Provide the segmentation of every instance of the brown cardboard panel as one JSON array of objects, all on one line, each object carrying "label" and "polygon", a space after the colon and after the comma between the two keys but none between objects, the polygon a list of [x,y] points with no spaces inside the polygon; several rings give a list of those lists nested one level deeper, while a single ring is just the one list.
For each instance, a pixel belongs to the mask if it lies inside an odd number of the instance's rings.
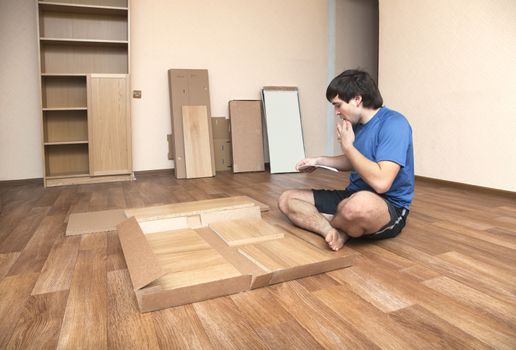
[{"label": "brown cardboard panel", "polygon": [[229,102],[229,109],[231,128],[232,154],[233,158],[233,172],[264,171],[263,131],[262,130],[262,106],[261,101],[254,101],[234,100]]},{"label": "brown cardboard panel", "polygon": [[[184,156],[183,125],[182,122],[182,105],[203,105],[207,106],[207,114],[211,115],[209,87],[208,71],[204,69],[170,69],[168,72],[169,82],[171,111],[172,127],[172,135],[174,143],[174,152],[175,172],[176,178],[186,178],[186,166]],[[215,170],[215,163],[214,156],[212,153],[212,166]],[[209,126],[211,133],[211,123]]]},{"label": "brown cardboard panel", "polygon": [[214,170],[212,160],[213,147],[212,143],[209,123],[206,106],[182,106],[183,122],[183,130],[184,152],[186,171],[186,177],[190,178],[209,177],[214,175]]},{"label": "brown cardboard panel", "polygon": [[186,70],[180,70],[172,69],[168,71],[170,95],[171,114],[172,126],[172,136],[174,145],[172,149],[174,153],[173,157],[175,165],[175,172],[176,178],[186,178],[186,171],[184,159],[183,124],[182,126],[182,106],[190,104],[189,103],[188,75]]},{"label": "brown cardboard panel", "polygon": [[162,269],[158,260],[155,256],[143,233],[134,217],[126,220],[118,226],[119,238],[130,275],[134,290],[139,289],[145,286],[164,275],[165,272]]},{"label": "brown cardboard panel", "polygon": [[168,205],[156,206],[142,208],[126,209],[125,212],[126,217],[130,217],[135,216],[139,222],[169,218],[194,215],[223,209],[238,208],[247,207],[255,205],[259,206],[261,211],[266,211],[270,208],[265,204],[255,200],[247,196],[236,196],[232,197],[186,202],[169,204]]},{"label": "brown cardboard panel", "polygon": [[227,279],[210,282],[188,287],[181,288],[171,291],[164,290],[143,294],[138,298],[139,306],[141,312],[148,312],[191,303],[227,295],[234,294],[244,291],[249,290],[251,279],[251,275],[242,275]]},{"label": "brown cardboard panel", "polygon": [[216,171],[227,171],[232,169],[232,148],[230,139],[213,139],[213,143],[215,158],[215,167]]},{"label": "brown cardboard panel", "polygon": [[229,119],[228,119],[224,117],[211,117],[210,120],[211,120],[213,135],[213,139],[230,139]]},{"label": "brown cardboard panel", "polygon": [[244,219],[223,221],[210,224],[209,227],[223,239],[225,243],[231,246],[237,246],[247,244],[251,244],[264,241],[275,240],[284,237],[284,231],[270,224],[269,224],[260,218],[258,219]]},{"label": "brown cardboard panel", "polygon": [[92,233],[113,231],[116,230],[118,224],[124,221],[126,217],[123,209],[117,209],[115,210],[98,211],[92,212],[70,214],[66,231],[66,236]]}]

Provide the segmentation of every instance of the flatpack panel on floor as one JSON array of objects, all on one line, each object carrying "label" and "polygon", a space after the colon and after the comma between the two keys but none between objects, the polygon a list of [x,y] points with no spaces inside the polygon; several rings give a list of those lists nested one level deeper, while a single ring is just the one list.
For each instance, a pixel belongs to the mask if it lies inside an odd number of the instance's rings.
[{"label": "flatpack panel on floor", "polygon": [[119,237],[140,310],[146,312],[200,301],[243,291],[350,266],[354,254],[330,251],[327,247],[323,249],[301,239],[281,226],[269,224],[261,218],[259,205],[252,201],[247,201],[245,206],[227,207],[228,203],[241,203],[242,199],[227,198],[226,201],[219,201],[219,208],[212,202],[201,201],[197,206],[193,202],[189,202],[184,218],[176,206],[168,214],[160,207],[158,219],[148,220],[154,213],[139,220],[134,215],[119,225]]}]

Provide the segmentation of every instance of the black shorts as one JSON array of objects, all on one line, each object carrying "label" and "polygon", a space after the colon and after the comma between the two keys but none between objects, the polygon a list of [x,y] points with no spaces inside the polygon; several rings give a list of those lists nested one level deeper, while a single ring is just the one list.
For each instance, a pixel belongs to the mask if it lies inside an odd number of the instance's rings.
[{"label": "black shorts", "polygon": [[[369,235],[363,236],[364,238],[373,239],[382,239],[395,237],[400,233],[405,225],[409,210],[405,208],[399,208],[395,206],[382,197],[387,204],[390,216],[390,221],[377,232]],[[319,212],[334,215],[338,205],[341,201],[351,196],[354,192],[343,190],[312,190],[316,207]]]}]

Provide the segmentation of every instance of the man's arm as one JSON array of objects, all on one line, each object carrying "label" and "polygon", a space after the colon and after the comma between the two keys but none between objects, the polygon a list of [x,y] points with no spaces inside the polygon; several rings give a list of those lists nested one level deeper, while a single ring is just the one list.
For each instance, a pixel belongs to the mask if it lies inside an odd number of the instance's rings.
[{"label": "man's arm", "polygon": [[353,145],[355,137],[351,123],[348,121],[344,120],[342,124],[337,126],[337,132],[341,147],[344,155],[352,167],[367,184],[372,187],[374,191],[380,194],[388,191],[392,185],[400,169],[400,165],[391,161],[383,161],[375,162],[368,159],[359,152]]},{"label": "man's arm", "polygon": [[311,158],[307,158],[300,161],[296,164],[296,170],[310,172],[316,169],[310,166],[318,165],[322,165],[332,167],[337,169],[341,171],[347,171],[351,170],[351,164],[349,160],[343,154],[338,156],[323,156]]}]

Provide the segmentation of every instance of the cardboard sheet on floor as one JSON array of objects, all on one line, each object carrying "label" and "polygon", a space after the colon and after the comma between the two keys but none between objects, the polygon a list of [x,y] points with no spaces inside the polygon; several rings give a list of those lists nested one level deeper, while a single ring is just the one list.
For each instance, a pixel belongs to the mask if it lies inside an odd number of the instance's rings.
[{"label": "cardboard sheet on floor", "polygon": [[65,235],[67,236],[101,232],[115,231],[118,225],[127,218],[123,209],[117,209],[115,210],[110,210],[70,214]]},{"label": "cardboard sheet on floor", "polygon": [[[195,229],[190,227],[168,230],[166,225],[160,227],[161,231],[146,234],[141,227],[150,221],[139,222],[134,216],[119,224],[119,237],[140,310],[146,312],[195,302],[239,292],[310,275],[350,266],[353,258],[352,254],[343,255],[326,249],[320,249],[298,238],[279,226],[269,224],[259,217],[259,207],[253,204],[248,207],[223,209],[219,211],[211,210],[205,213],[213,218],[220,214],[222,219]],[[224,220],[232,216],[224,216],[233,211],[239,212],[237,220]],[[231,247],[228,242],[239,243]]]}]

